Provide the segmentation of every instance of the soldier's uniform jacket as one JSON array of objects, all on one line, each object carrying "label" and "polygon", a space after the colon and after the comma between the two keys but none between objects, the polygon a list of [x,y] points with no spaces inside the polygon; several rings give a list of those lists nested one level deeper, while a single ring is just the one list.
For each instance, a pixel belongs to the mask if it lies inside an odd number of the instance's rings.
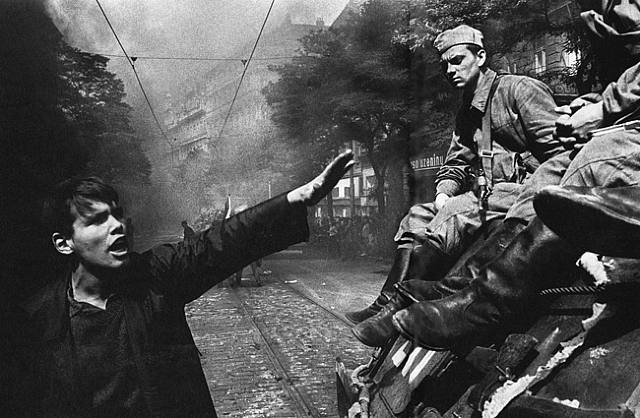
[{"label": "soldier's uniform jacket", "polygon": [[[249,263],[307,238],[306,207],[301,204],[290,205],[283,194],[228,219],[220,227],[200,233],[190,242],[159,246],[142,254],[134,254],[116,294],[114,316],[107,322],[114,327],[115,350],[103,350],[103,356],[91,357],[100,348],[82,342],[72,334],[71,318],[78,309],[69,295],[69,274],[52,278],[52,282],[24,306],[27,317],[21,344],[16,344],[21,374],[14,387],[15,396],[11,401],[23,410],[13,411],[12,416],[138,416],[195,417],[216,415],[194,342],[185,318],[184,305]],[[105,365],[105,360],[117,363]]]},{"label": "soldier's uniform jacket", "polygon": [[436,176],[436,192],[454,196],[467,190],[469,173],[478,166],[478,153],[476,143],[482,136],[482,117],[487,107],[488,96],[492,85],[497,76],[500,78],[491,101],[491,136],[495,154],[493,164],[493,183],[508,182],[522,182],[524,177],[517,171],[521,153],[524,160],[520,166],[531,172],[541,163],[553,156],[564,151],[561,143],[552,137],[557,115],[554,110],[556,106],[549,88],[541,81],[525,76],[507,74],[498,76],[493,70],[489,69],[480,74],[473,97],[465,99],[457,115],[452,141],[443,165]]},{"label": "soldier's uniform jacket", "polygon": [[602,94],[604,115],[605,119],[604,124],[605,126],[623,121],[640,119],[640,63],[637,63],[625,71],[616,81],[609,84]]}]

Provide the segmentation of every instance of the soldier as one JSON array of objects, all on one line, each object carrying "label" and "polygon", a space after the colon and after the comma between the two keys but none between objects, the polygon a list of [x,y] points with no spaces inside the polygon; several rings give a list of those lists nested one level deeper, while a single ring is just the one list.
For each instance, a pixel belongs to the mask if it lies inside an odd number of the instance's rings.
[{"label": "soldier", "polygon": [[[548,87],[540,81],[522,75],[500,75],[488,68],[482,33],[465,24],[443,32],[435,39],[434,44],[441,56],[442,70],[451,84],[462,91],[463,101],[457,115],[451,144],[444,164],[436,178],[436,202],[413,206],[402,221],[396,235],[397,249],[392,267],[378,297],[373,304],[361,311],[347,313],[346,317],[354,323],[358,323],[378,313],[393,294],[395,283],[411,278],[430,280],[439,280],[471,243],[476,231],[487,221],[503,219],[522,190],[525,178],[542,162],[564,151],[563,144],[552,136],[557,114],[553,111],[556,105]],[[524,227],[521,221],[501,224],[499,234],[512,237]],[[473,172],[484,182],[480,190],[469,190]],[[533,216],[533,208],[528,208],[528,217]]]},{"label": "soldier", "polygon": [[19,376],[15,376],[5,410],[12,416],[103,417],[128,416],[216,416],[194,342],[185,318],[184,305],[246,264],[307,238],[306,208],[315,204],[331,190],[353,163],[351,151],[342,154],[310,183],[271,199],[230,218],[216,229],[209,229],[184,242],[158,246],[142,254],[132,253],[128,249],[123,215],[115,190],[96,178],[70,180],[60,185],[47,207],[52,242],[56,250],[68,259],[68,270],[59,276],[53,273],[49,284],[23,306],[27,322],[17,329],[22,333],[20,344],[14,345]]},{"label": "soldier", "polygon": [[[439,298],[426,292],[419,297],[397,294],[384,313],[367,326],[370,344],[380,344],[399,332],[426,347],[443,350],[467,347],[483,342],[496,331],[509,325],[527,312],[533,302],[538,291],[546,287],[562,285],[563,273],[581,253],[583,246],[575,246],[560,238],[536,216],[499,254],[495,259],[486,265],[470,262],[462,268],[448,274],[442,281],[468,284],[448,296]],[[612,1],[599,2],[597,7],[580,14],[599,41],[603,41],[607,45],[598,51],[617,51],[616,59],[607,61],[600,79],[606,82],[608,76],[620,75],[602,92],[602,100],[593,103],[585,100],[577,100],[565,109],[558,109],[568,113],[558,120],[556,135],[568,145],[578,145],[576,149],[562,153],[542,164],[534,175],[514,208],[529,205],[535,195],[544,185],[539,176],[557,177],[557,183],[565,187],[594,188],[616,188],[640,184],[640,135],[637,127],[629,129],[623,126],[594,135],[588,135],[594,129],[639,119],[640,97],[640,66],[638,62],[640,11],[636,2],[616,2]],[[604,204],[602,198],[607,195],[619,198],[634,189],[628,188],[613,192],[595,194],[589,191],[580,195],[593,203],[592,209]],[[624,71],[630,59],[637,63]],[[559,219],[570,222],[566,217],[559,215]]]}]

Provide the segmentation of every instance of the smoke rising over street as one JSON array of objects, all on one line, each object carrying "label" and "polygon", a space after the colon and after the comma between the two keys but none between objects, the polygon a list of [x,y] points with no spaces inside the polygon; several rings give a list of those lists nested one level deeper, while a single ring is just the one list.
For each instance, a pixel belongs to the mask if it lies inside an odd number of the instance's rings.
[{"label": "smoke rising over street", "polygon": [[[210,159],[184,160],[177,147],[181,140],[168,117],[203,91],[205,85],[209,91],[219,89],[208,109],[217,109],[216,124],[208,128],[209,138],[216,136],[226,114],[243,70],[243,60],[247,60],[271,4],[269,0],[238,1],[208,0],[170,1],[146,0],[105,0],[99,1],[123,47],[131,58],[152,107],[160,122],[161,130],[155,122],[130,65],[95,1],[46,0],[44,4],[50,16],[68,44],[85,52],[97,53],[110,58],[106,68],[123,81],[126,95],[124,101],[132,106],[132,124],[152,165],[152,188],[158,188],[155,197],[164,196],[165,203],[174,209],[176,218],[193,218],[206,202],[195,200],[184,187],[169,187],[173,180],[170,176],[176,169],[192,174],[186,182],[193,183],[194,176],[204,182],[214,183],[216,179],[207,177],[202,168],[211,164]],[[273,42],[278,43],[277,36],[266,39],[286,21],[298,25],[307,25],[312,28],[319,18],[328,26],[344,8],[347,0],[332,0],[308,2],[297,0],[275,1],[249,67],[264,85],[253,85],[250,90],[254,98],[242,100],[247,79],[239,93],[239,99],[229,113],[231,123],[238,114],[243,119],[269,119],[262,108],[246,109],[247,103],[264,101],[256,96],[273,76],[266,67],[271,64],[279,64],[298,52],[290,46],[287,54],[273,52]],[[227,146],[232,140],[240,147],[243,141],[256,142],[252,129],[264,133],[267,128],[253,128],[245,123],[240,123],[244,128],[226,132],[231,137],[245,136],[242,140],[226,139]],[[226,160],[238,160],[242,157],[227,149]],[[221,204],[227,189],[209,200]],[[253,197],[241,196],[241,203],[252,203]],[[143,209],[132,207],[133,214]]]}]

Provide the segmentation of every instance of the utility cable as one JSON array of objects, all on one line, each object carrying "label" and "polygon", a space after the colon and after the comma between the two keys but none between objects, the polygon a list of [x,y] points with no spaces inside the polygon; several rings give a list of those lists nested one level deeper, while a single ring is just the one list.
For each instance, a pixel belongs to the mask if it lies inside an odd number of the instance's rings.
[{"label": "utility cable", "polygon": [[100,10],[123,53],[130,65],[132,69],[138,84],[142,92],[147,104],[156,123],[160,131],[167,142],[172,149],[172,144],[170,140],[162,127],[156,114],[151,104],[147,94],[143,86],[133,62],[134,61],[127,53],[117,34],[107,16],[99,0],[95,0]]},{"label": "utility cable", "polygon": [[243,71],[240,80],[236,89],[230,106],[222,126],[219,132],[218,141],[222,136],[222,134],[225,128],[231,113],[239,91],[246,73],[264,29],[265,26],[275,2],[275,0],[272,0],[255,42],[249,57],[244,65]]},{"label": "utility cable", "polygon": [[[247,60],[243,58],[223,57],[202,57],[158,56],[131,55],[130,59],[134,61],[139,59],[154,60],[165,60],[188,61],[237,61],[244,62]],[[269,56],[267,57],[259,57],[253,58],[254,61],[261,60],[270,60],[289,59],[298,58],[302,56]],[[110,57],[119,58],[129,58],[124,55],[91,52],[94,54]]]}]

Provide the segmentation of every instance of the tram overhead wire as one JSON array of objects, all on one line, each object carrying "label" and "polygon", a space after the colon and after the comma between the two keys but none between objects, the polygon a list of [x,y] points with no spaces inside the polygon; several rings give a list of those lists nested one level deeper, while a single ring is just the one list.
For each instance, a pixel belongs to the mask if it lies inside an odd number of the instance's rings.
[{"label": "tram overhead wire", "polygon": [[[164,60],[187,61],[222,61],[229,62],[238,61],[244,64],[247,60],[243,58],[223,57],[198,57],[166,56],[157,56],[131,55],[129,59],[136,60],[140,59],[145,60]],[[298,58],[301,56],[271,56],[267,57],[259,57],[253,58],[253,61],[261,60],[264,61],[270,60],[291,59]],[[129,58],[125,55],[102,53],[93,53],[103,56],[117,58]]]},{"label": "tram overhead wire", "polygon": [[116,40],[132,69],[138,84],[140,88],[156,124],[158,128],[169,145],[173,150],[173,145],[171,141],[162,127],[150,101],[138,74],[134,64],[135,59],[132,59],[127,53],[124,47],[110,21],[106,13],[99,0],[95,0],[104,18]]},{"label": "tram overhead wire", "polygon": [[218,135],[218,140],[221,138],[229,118],[238,95],[239,90],[241,86],[246,73],[254,54],[265,27],[267,21],[269,17],[274,4],[276,0],[272,0],[255,42],[249,57],[246,62],[243,62],[243,71],[240,80],[236,89],[230,106]]}]

